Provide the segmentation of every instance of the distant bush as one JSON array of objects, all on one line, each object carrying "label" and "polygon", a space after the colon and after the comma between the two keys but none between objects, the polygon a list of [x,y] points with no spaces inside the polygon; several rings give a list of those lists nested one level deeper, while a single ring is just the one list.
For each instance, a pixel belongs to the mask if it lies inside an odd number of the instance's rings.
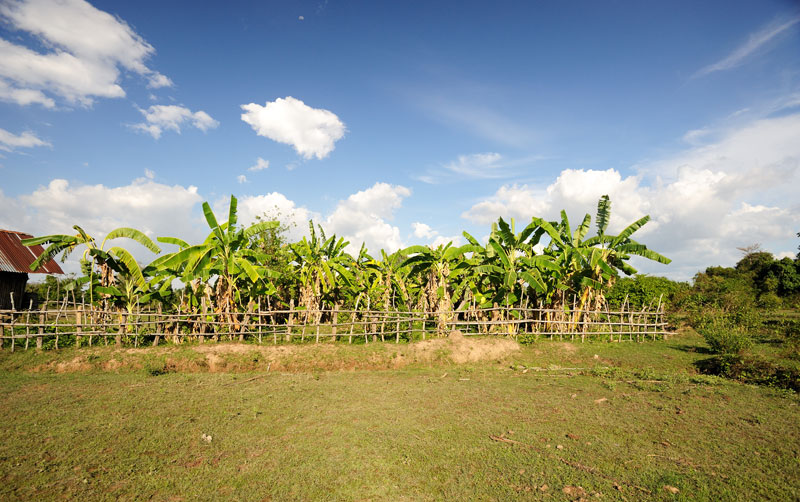
[{"label": "distant bush", "polygon": [[746,383],[782,388],[800,392],[800,367],[785,365],[759,357],[744,357],[733,354],[726,354],[702,360],[695,363],[699,370],[704,374],[720,376],[740,381]]},{"label": "distant bush", "polygon": [[655,277],[641,274],[633,277],[624,277],[617,280],[612,288],[604,296],[612,307],[619,307],[627,299],[630,305],[639,308],[646,305],[657,302],[660,297],[667,310],[672,306],[673,300],[678,294],[689,290],[689,284],[684,282],[678,282],[662,277]]},{"label": "distant bush", "polygon": [[703,337],[713,353],[727,355],[736,355],[741,354],[750,348],[753,342],[750,336],[737,324],[735,325],[723,319],[717,318],[710,322],[696,328]]}]

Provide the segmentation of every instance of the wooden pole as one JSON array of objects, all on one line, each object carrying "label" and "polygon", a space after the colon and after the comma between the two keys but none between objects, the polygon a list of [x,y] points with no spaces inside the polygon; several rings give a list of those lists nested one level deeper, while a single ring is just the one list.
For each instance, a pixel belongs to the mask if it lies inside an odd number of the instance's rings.
[{"label": "wooden pole", "polygon": [[[46,317],[45,311],[46,305],[46,301],[41,307],[39,311],[38,318],[38,334],[36,343],[36,347],[37,351],[41,351],[43,346],[43,336],[44,332],[43,323],[43,318]],[[12,326],[12,335],[13,333],[13,324]]]},{"label": "wooden pole", "polygon": [[154,337],[153,343],[153,347],[158,346],[160,339],[160,335],[163,330],[163,320],[162,316],[163,308],[161,301],[157,305],[157,315],[158,321],[156,322],[155,329],[156,333]]},{"label": "wooden pole", "polygon": [[118,317],[118,329],[117,334],[115,337],[115,344],[118,349],[122,347],[122,336],[124,332],[125,326],[125,322],[124,318],[125,314],[120,310]]},{"label": "wooden pole", "polygon": [[199,326],[199,343],[204,343],[205,339],[207,315],[207,306],[205,294],[201,299],[201,316]]},{"label": "wooden pole", "polygon": [[[29,301],[29,306],[28,311],[26,314],[26,333],[25,350],[27,351],[29,346],[30,332],[30,311],[32,310],[33,300],[32,297]],[[13,337],[13,330],[12,335]]]},{"label": "wooden pole", "polygon": [[[314,315],[316,327],[316,336],[315,343],[319,343],[320,333],[320,328],[322,315],[322,311],[321,310],[317,310]],[[323,308],[325,307],[320,307]]]},{"label": "wooden pole", "polygon": [[292,331],[292,326],[294,319],[294,299],[290,299],[289,308],[289,316],[287,322],[287,330],[286,341],[291,343]]},{"label": "wooden pole", "polygon": [[257,322],[258,338],[258,342],[260,346],[262,343],[262,319],[261,302],[261,298],[259,295],[257,302]]},{"label": "wooden pole", "polygon": [[80,348],[80,339],[82,331],[82,321],[83,305],[78,305],[80,306],[76,306],[76,327],[75,344],[76,348]]},{"label": "wooden pole", "polygon": [[334,309],[332,313],[331,328],[331,332],[333,336],[333,341],[338,341],[337,330],[338,317],[339,305],[337,302],[334,306]]}]

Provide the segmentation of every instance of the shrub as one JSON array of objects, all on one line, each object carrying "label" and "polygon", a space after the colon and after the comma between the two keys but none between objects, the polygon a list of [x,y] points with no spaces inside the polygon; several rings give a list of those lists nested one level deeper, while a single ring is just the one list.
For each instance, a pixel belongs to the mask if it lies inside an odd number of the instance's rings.
[{"label": "shrub", "polygon": [[746,357],[730,354],[726,354],[698,361],[695,364],[702,373],[720,376],[751,384],[762,385],[792,390],[800,393],[800,367],[784,365],[763,358],[753,357]]},{"label": "shrub", "polygon": [[714,322],[707,323],[703,326],[698,327],[698,331],[702,335],[712,352],[725,355],[734,355],[743,353],[752,346],[752,340],[749,335],[740,328],[722,320],[716,319]]}]

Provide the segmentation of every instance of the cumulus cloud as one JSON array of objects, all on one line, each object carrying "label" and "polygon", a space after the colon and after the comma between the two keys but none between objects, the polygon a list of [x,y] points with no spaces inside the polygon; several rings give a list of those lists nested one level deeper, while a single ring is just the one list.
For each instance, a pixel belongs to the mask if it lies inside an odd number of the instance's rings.
[{"label": "cumulus cloud", "polygon": [[427,244],[435,248],[440,245],[444,245],[451,242],[455,245],[462,245],[465,241],[463,237],[459,235],[451,236],[446,236],[442,235],[437,231],[433,229],[427,224],[419,222],[412,223],[413,235],[416,239],[421,239],[423,244]]},{"label": "cumulus cloud", "polygon": [[436,233],[430,226],[424,223],[418,222],[412,223],[413,233],[414,236],[422,239],[435,237]]},{"label": "cumulus cloud", "polygon": [[251,126],[258,135],[266,137],[275,141],[293,146],[296,152],[307,160],[315,156],[319,159],[326,158],[335,147],[335,142],[341,139],[346,131],[345,124],[333,113],[327,110],[312,108],[296,98],[288,96],[284,98],[279,98],[262,106],[255,103],[240,105],[244,112],[241,116],[242,120]]},{"label": "cumulus cloud", "polygon": [[[251,196],[243,196],[238,199],[238,213],[240,222],[245,225],[255,223],[257,216],[267,220],[274,219],[279,221],[288,227],[287,238],[291,241],[297,241],[307,234],[309,219],[318,222],[322,221],[322,216],[318,213],[310,210],[303,206],[299,206],[280,192],[273,192],[267,194]],[[219,214],[227,214],[227,200],[219,203],[214,207],[220,210]]]},{"label": "cumulus cloud", "polygon": [[145,116],[145,122],[132,125],[133,129],[144,132],[151,135],[158,140],[165,130],[171,130],[180,133],[182,126],[187,124],[203,131],[218,127],[219,123],[204,111],[193,112],[189,109],[185,107],[177,105],[154,105],[146,109],[138,109]]},{"label": "cumulus cloud", "polygon": [[19,135],[16,135],[4,129],[0,128],[0,150],[10,152],[18,148],[28,148],[44,146],[51,146],[50,143],[39,138],[31,132],[26,131]]},{"label": "cumulus cloud", "polygon": [[47,96],[41,91],[32,89],[22,89],[13,87],[6,82],[0,79],[0,100],[17,104],[22,106],[37,103],[47,108],[55,108],[55,101]]},{"label": "cumulus cloud", "polygon": [[402,201],[411,194],[411,190],[403,186],[378,182],[371,187],[351,195],[346,199],[339,202],[334,210],[325,220],[323,225],[327,232],[336,234],[351,242],[347,251],[357,253],[363,241],[372,253],[384,248],[388,252],[393,252],[405,246],[399,228],[389,223],[393,218],[394,214],[402,205]]},{"label": "cumulus cloud", "polygon": [[237,182],[241,184],[248,182],[247,176],[242,174],[237,176]]},{"label": "cumulus cloud", "polygon": [[719,132],[721,139],[709,145],[692,148],[656,162],[636,166],[634,175],[624,176],[617,170],[564,170],[549,186],[504,185],[494,194],[477,202],[461,216],[474,222],[486,224],[500,216],[513,217],[526,222],[534,215],[556,220],[562,207],[577,221],[586,211],[594,216],[597,199],[607,193],[613,202],[610,231],[615,232],[644,215],[651,214],[652,221],[636,234],[651,247],[674,259],[669,268],[641,263],[642,269],[685,279],[709,264],[732,264],[740,256],[736,247],[759,242],[776,251],[784,250],[800,226],[800,206],[797,202],[796,189],[800,182],[800,113],[755,121],[738,129]]},{"label": "cumulus cloud", "polygon": [[256,164],[247,169],[249,170],[247,171],[256,172],[269,168],[269,161],[259,157],[257,160]]},{"label": "cumulus cloud", "polygon": [[154,48],[122,20],[96,8],[82,0],[11,0],[0,4],[0,17],[11,27],[35,37],[46,50],[42,52],[0,38],[0,99],[23,105],[38,103],[46,107],[54,107],[54,100],[46,94],[59,96],[71,103],[90,105],[95,98],[114,98],[126,96],[119,82],[121,68],[146,77],[149,87],[163,87],[173,85],[169,78],[149,68],[145,61],[155,53]]},{"label": "cumulus cloud", "polygon": [[[127,185],[111,187],[100,184],[94,185],[75,185],[63,179],[54,179],[44,186],[40,186],[31,193],[12,197],[0,196],[4,209],[0,214],[0,228],[12,229],[39,235],[73,233],[72,226],[78,224],[91,235],[101,239],[110,231],[118,227],[135,227],[154,239],[158,236],[174,236],[190,240],[199,240],[205,236],[200,216],[193,213],[201,198],[195,186],[167,185],[158,183],[147,177],[141,177]],[[136,244],[131,244],[129,248],[135,257],[145,263],[153,259],[153,255]],[[77,257],[73,257],[65,270],[77,273]]]}]

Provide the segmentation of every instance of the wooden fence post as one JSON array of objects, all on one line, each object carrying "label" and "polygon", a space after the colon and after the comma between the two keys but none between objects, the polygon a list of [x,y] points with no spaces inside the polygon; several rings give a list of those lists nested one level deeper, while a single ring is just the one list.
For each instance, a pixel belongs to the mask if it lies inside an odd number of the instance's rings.
[{"label": "wooden fence post", "polygon": [[76,306],[76,327],[75,344],[76,348],[80,348],[80,339],[82,331],[82,318],[83,306]]},{"label": "wooden fence post", "polygon": [[262,343],[262,319],[261,302],[261,298],[259,295],[257,302],[257,318],[258,342],[260,346]]},{"label": "wooden fence post", "polygon": [[290,299],[289,307],[289,311],[287,323],[287,330],[286,341],[291,343],[292,331],[292,326],[294,319],[294,299]]},{"label": "wooden fence post", "polygon": [[[26,314],[26,333],[25,350],[27,351],[29,346],[30,332],[30,312],[32,309],[33,301],[32,297],[29,302],[29,306],[28,311]],[[13,331],[12,334],[13,336]]]},{"label": "wooden fence post", "polygon": [[[323,310],[317,310],[314,317],[316,322],[315,321],[316,327],[315,325],[316,336],[315,343],[319,343],[321,323],[323,312]],[[321,308],[325,308],[323,307],[321,306]]]},{"label": "wooden fence post", "polygon": [[[36,345],[37,351],[41,351],[43,347],[43,337],[44,333],[43,320],[45,310],[46,304],[39,310],[37,318],[38,330]],[[12,336],[13,334],[13,324],[12,326]]]},{"label": "wooden fence post", "polygon": [[163,309],[162,304],[160,301],[157,305],[157,320],[155,326],[155,334],[152,346],[154,347],[158,346],[160,339],[160,335],[163,329],[163,322],[162,315]]},{"label": "wooden fence post", "polygon": [[124,313],[120,310],[118,317],[119,320],[118,325],[118,329],[117,333],[115,337],[115,344],[118,349],[122,347],[122,337],[125,326]]},{"label": "wooden fence post", "polygon": [[337,330],[338,315],[339,307],[338,302],[334,307],[332,314],[331,327],[331,332],[333,336],[333,341],[338,341]]}]

